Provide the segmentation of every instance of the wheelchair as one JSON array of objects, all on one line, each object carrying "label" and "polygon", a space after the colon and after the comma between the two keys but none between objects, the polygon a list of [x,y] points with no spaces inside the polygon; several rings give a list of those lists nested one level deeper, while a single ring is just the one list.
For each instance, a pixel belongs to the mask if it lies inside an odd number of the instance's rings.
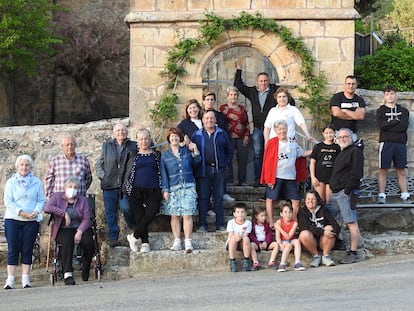
[{"label": "wheelchair", "polygon": [[[91,219],[90,217],[91,226],[93,234],[94,246],[94,253],[92,257],[91,265],[93,269],[93,274],[96,280],[99,282],[101,281],[102,268],[100,251],[97,231],[97,227],[95,209],[95,195],[87,195],[87,197],[90,213]],[[53,250],[52,267],[52,271],[50,275],[50,283],[53,287],[58,280],[63,280],[63,271],[61,262],[60,251],[60,244],[53,240],[52,252]],[[79,262],[81,261],[82,257],[82,252],[81,248],[75,244],[73,260]],[[53,214],[49,221],[49,225],[53,220]],[[52,243],[51,239],[49,236],[49,245]],[[50,253],[50,245],[48,250]],[[48,268],[46,270],[48,273]]]}]

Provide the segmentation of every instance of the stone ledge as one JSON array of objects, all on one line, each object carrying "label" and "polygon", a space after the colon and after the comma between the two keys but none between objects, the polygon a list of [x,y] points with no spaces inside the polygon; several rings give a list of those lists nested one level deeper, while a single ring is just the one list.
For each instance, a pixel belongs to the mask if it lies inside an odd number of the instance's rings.
[{"label": "stone ledge", "polygon": [[[254,15],[258,12],[265,18],[269,18],[279,20],[352,20],[359,18],[358,12],[354,9],[325,9],[321,10],[320,8],[308,9],[287,8],[282,10],[278,9],[248,9],[242,10],[248,13]],[[127,24],[142,23],[173,23],[186,21],[187,22],[197,22],[205,19],[204,10],[189,10],[187,11],[137,11],[131,12],[126,16],[124,20]],[[214,10],[214,14],[223,18],[229,19],[240,14],[241,9],[227,9],[225,10]]]}]

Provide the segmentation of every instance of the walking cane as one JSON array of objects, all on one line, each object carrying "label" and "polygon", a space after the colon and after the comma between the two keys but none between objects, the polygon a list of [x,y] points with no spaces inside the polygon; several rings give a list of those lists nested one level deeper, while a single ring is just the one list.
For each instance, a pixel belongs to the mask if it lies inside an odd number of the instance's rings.
[{"label": "walking cane", "polygon": [[50,259],[50,253],[51,237],[51,232],[52,230],[51,225],[53,218],[53,214],[52,214],[49,219],[48,224],[50,231],[49,229],[49,234],[47,250],[47,257],[46,268],[46,272],[48,272],[49,263]]},{"label": "walking cane", "polygon": [[47,259],[46,266],[46,272],[48,272],[49,263],[50,259],[50,253],[51,237],[51,229],[50,227],[49,234],[48,242],[47,251],[47,257],[46,261]]}]

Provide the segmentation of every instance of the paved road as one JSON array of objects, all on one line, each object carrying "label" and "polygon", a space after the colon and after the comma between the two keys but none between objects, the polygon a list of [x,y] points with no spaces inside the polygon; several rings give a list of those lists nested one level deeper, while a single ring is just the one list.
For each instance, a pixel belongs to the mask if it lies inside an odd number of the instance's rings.
[{"label": "paved road", "polygon": [[280,273],[270,270],[262,270],[257,272],[192,275],[158,276],[116,281],[93,282],[69,287],[60,284],[54,287],[40,286],[30,289],[0,290],[0,310],[51,310],[55,311],[74,310],[101,310],[105,311],[136,310],[207,310],[211,311],[230,310],[361,310],[414,310],[414,255],[380,257],[351,265],[343,265],[326,268],[322,267],[301,272],[291,271]]}]

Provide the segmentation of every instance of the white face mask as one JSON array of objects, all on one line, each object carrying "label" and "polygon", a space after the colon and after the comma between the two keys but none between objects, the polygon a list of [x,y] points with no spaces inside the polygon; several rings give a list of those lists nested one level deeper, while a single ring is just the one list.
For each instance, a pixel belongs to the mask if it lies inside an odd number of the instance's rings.
[{"label": "white face mask", "polygon": [[77,194],[77,189],[73,188],[70,188],[66,189],[65,193],[67,198],[72,199],[70,198],[74,198]]}]

